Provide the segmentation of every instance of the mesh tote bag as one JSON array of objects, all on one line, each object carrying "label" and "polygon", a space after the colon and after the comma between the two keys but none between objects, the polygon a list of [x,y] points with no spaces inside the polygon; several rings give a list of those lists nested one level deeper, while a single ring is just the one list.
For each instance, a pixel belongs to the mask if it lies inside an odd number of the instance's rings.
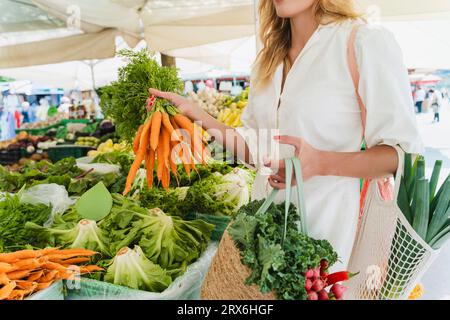
[{"label": "mesh tote bag", "polygon": [[348,269],[352,272],[359,272],[358,275],[349,280],[347,284],[349,288],[344,299],[359,300],[383,300],[406,299],[417,282],[435,259],[438,252],[430,247],[413,229],[397,205],[397,198],[400,186],[400,180],[403,173],[404,153],[400,148],[396,147],[399,158],[399,163],[394,183],[394,190],[393,199],[388,201],[382,197],[377,181],[370,181],[367,192],[365,202],[356,237]]}]

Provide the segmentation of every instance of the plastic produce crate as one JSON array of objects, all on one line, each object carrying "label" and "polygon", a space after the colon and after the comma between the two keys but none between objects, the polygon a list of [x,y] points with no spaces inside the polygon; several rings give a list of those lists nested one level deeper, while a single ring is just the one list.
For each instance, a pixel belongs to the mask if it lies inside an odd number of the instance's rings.
[{"label": "plastic produce crate", "polygon": [[58,128],[59,127],[59,123],[53,125],[41,128],[31,129],[16,129],[16,134],[20,133],[21,132],[25,132],[33,136],[42,136],[46,134],[50,129]]},{"label": "plastic produce crate", "polygon": [[21,156],[21,150],[19,149],[15,149],[11,150],[3,149],[4,150],[0,150],[0,165],[10,165],[16,163],[20,160]]},{"label": "plastic produce crate", "polygon": [[70,157],[78,158],[85,157],[90,150],[95,150],[95,148],[85,146],[65,145],[59,145],[61,146],[52,147],[47,150],[49,158],[52,162],[56,162],[60,160],[65,158]]}]

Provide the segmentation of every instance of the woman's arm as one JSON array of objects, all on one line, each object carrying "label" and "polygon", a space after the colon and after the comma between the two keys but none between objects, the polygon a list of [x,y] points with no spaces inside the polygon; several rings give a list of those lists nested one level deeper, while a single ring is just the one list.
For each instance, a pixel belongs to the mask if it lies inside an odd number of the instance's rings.
[{"label": "woman's arm", "polygon": [[227,126],[214,118],[194,103],[183,97],[174,93],[164,92],[154,89],[150,89],[149,92],[156,96],[167,100],[174,104],[179,109],[181,113],[190,118],[192,121],[201,123],[201,125],[208,133],[214,140],[220,144],[226,149],[233,153],[233,155],[241,159],[244,159],[246,163],[250,164],[250,153],[247,145],[244,139],[239,135],[235,129]]},{"label": "woman's arm", "polygon": [[[295,148],[295,155],[301,160],[303,179],[307,180],[315,176],[336,176],[360,178],[368,179],[385,177],[395,173],[398,166],[398,158],[396,150],[392,146],[382,145],[376,146],[366,151],[344,153],[346,152],[331,152],[318,150],[314,148],[301,138],[286,136],[274,137],[279,143],[291,145]],[[276,173],[270,176],[269,182],[273,188],[281,189],[285,189],[284,160],[274,163],[269,161],[265,165],[272,168]]]}]

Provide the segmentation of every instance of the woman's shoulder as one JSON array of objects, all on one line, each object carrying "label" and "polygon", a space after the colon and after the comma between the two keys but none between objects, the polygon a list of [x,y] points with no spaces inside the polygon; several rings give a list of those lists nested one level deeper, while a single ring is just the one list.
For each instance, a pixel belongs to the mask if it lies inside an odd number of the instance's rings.
[{"label": "woman's shoulder", "polygon": [[354,24],[358,26],[358,31],[356,39],[356,43],[367,43],[375,41],[376,42],[386,42],[395,41],[395,36],[390,30],[380,24],[360,23],[358,24]]}]

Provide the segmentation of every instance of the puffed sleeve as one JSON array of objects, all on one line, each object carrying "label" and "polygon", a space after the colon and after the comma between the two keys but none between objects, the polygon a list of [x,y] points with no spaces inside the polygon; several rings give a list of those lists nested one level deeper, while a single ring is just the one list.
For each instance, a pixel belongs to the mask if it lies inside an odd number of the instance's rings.
[{"label": "puffed sleeve", "polygon": [[360,28],[355,43],[355,49],[360,76],[359,93],[367,109],[365,136],[366,142],[369,148],[381,144],[394,146],[398,145],[406,152],[414,154],[424,153],[423,147],[414,113],[414,106],[407,69],[404,64],[402,52],[394,36],[390,31],[378,26],[365,26]]},{"label": "puffed sleeve", "polygon": [[[249,167],[253,169],[258,166],[258,145],[257,132],[258,128],[254,115],[253,91],[251,86],[249,96],[248,103],[241,116],[241,120],[243,127],[236,128],[237,133],[244,139],[246,143],[249,150],[250,156],[250,162],[252,165],[245,164]],[[245,159],[238,159],[243,163],[245,163]]]}]

